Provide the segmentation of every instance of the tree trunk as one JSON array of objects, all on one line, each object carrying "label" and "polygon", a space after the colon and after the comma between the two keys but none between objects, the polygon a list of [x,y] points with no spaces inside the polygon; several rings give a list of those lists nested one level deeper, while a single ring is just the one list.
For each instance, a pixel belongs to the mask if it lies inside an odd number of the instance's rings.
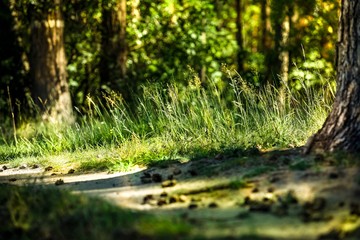
[{"label": "tree trunk", "polygon": [[288,7],[288,12],[285,17],[282,24],[282,32],[281,47],[281,51],[279,55],[280,63],[281,63],[280,74],[280,80],[281,78],[279,89],[279,98],[280,106],[285,107],[286,101],[287,100],[286,87],[288,84],[289,79],[290,63],[289,39],[290,37],[291,25],[292,11],[291,6]]},{"label": "tree trunk", "polygon": [[102,85],[108,86],[112,89],[119,91],[123,94],[127,92],[125,88],[126,82],[125,83],[126,71],[127,52],[126,43],[126,0],[118,0],[115,6],[109,7],[106,1],[103,2],[102,17],[103,15],[102,24],[102,55],[100,72]]},{"label": "tree trunk", "polygon": [[280,75],[282,83],[281,86],[283,87],[284,84],[287,84],[289,76],[289,71],[290,55],[288,47],[289,43],[290,31],[290,17],[286,16],[282,25],[282,30],[281,49],[280,55],[279,57],[281,65]]},{"label": "tree trunk", "polygon": [[273,54],[274,56],[274,50],[272,50],[273,47],[273,43],[271,35],[272,30],[270,16],[271,9],[269,0],[261,0],[260,4],[262,5],[260,6],[261,12],[261,41],[259,41],[259,47],[260,51],[264,54],[265,58],[264,61],[264,65],[265,69],[264,74],[262,81],[262,86],[266,86],[266,83],[273,82],[272,79],[272,71],[271,67],[274,63]]},{"label": "tree trunk", "polygon": [[305,149],[305,153],[314,152],[322,152],[345,151],[355,153],[360,152],[360,61],[360,2],[357,0],[342,0],[341,14],[338,33],[337,56],[337,92],[333,107],[323,126],[314,136],[309,139]]},{"label": "tree trunk", "polygon": [[73,116],[72,105],[66,73],[66,61],[63,36],[64,24],[60,8],[61,4],[61,0],[54,0],[54,6],[49,10],[42,9],[41,14],[34,12],[32,16],[31,33],[30,68],[32,79],[32,96],[35,102],[40,108],[43,119],[51,122],[62,123],[70,123],[74,120]]},{"label": "tree trunk", "polygon": [[265,53],[270,49],[271,45],[271,40],[269,34],[269,33],[271,29],[271,23],[269,18],[270,12],[270,8],[268,2],[268,0],[261,0],[260,5],[261,3],[260,9],[261,7],[261,41],[259,41],[259,49],[263,52]]},{"label": "tree trunk", "polygon": [[236,14],[237,12],[236,23],[237,28],[236,37],[237,45],[238,47],[237,58],[238,72],[242,72],[244,69],[244,56],[245,56],[244,52],[244,48],[242,30],[243,29],[242,22],[242,0],[236,0]]},{"label": "tree trunk", "polygon": [[[28,64],[23,46],[21,45],[22,37],[19,33],[19,29],[20,23],[17,16],[18,12],[14,10],[14,0],[12,1],[0,1],[0,7],[2,14],[0,14],[0,37],[1,35],[0,41],[0,95],[9,97],[8,101],[13,104],[15,101],[24,105],[26,98],[25,89],[29,81],[27,81],[28,73]],[[0,111],[3,113],[8,112],[20,118],[20,113],[17,108],[10,108],[4,104],[0,104]],[[0,117],[0,121],[4,120],[2,115]],[[6,98],[2,98],[4,101]]]}]

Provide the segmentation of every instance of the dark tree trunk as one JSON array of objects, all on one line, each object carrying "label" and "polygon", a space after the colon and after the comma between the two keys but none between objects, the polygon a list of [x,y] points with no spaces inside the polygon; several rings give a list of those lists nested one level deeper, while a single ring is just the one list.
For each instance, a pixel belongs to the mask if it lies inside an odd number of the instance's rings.
[{"label": "dark tree trunk", "polygon": [[264,54],[265,58],[264,61],[264,65],[265,69],[264,74],[262,81],[262,85],[266,87],[266,83],[272,82],[272,71],[271,67],[274,63],[273,58],[274,51],[272,50],[273,44],[273,42],[271,38],[271,30],[272,32],[270,17],[270,10],[271,12],[269,0],[261,0],[260,4],[261,12],[261,41],[259,41],[259,47],[260,51]]},{"label": "dark tree trunk", "polygon": [[242,0],[236,0],[236,10],[237,14],[236,21],[237,30],[236,35],[237,46],[238,46],[237,58],[238,72],[242,72],[244,69],[244,59],[245,55],[244,48],[242,30],[243,29],[242,22]]},{"label": "dark tree trunk", "polygon": [[51,122],[70,123],[73,121],[73,115],[71,99],[66,74],[66,61],[63,36],[64,28],[64,23],[60,9],[61,5],[61,0],[54,0],[51,11],[42,6],[40,15],[37,9],[32,15],[31,34],[30,69],[32,79],[32,96],[35,102],[40,108],[43,119]]},{"label": "dark tree trunk", "polygon": [[103,16],[102,23],[102,55],[100,72],[102,85],[107,86],[114,90],[120,91],[123,95],[128,93],[126,87],[127,83],[125,82],[126,74],[127,49],[126,46],[126,0],[118,0],[114,6],[109,7],[106,0],[103,4],[102,14]]},{"label": "dark tree trunk", "polygon": [[[18,30],[19,22],[17,18],[17,13],[14,9],[13,2],[7,1],[0,1],[0,10],[1,8],[0,20],[0,42],[0,95],[9,97],[8,101],[13,105],[16,102],[24,104],[26,99],[25,89],[28,83],[28,64],[27,59],[22,59],[25,54],[21,44],[22,39]],[[18,108],[10,107],[0,103],[0,111],[3,113],[8,112],[9,114],[0,115],[0,121],[4,120],[3,117],[14,114],[14,116],[20,117]],[[22,109],[23,113],[26,109]]]},{"label": "dark tree trunk", "polygon": [[265,53],[270,49],[271,45],[271,40],[269,34],[271,27],[271,23],[269,18],[270,12],[268,1],[269,0],[261,0],[260,5],[261,3],[260,9],[261,7],[261,40],[259,43],[259,49],[263,52]]},{"label": "dark tree trunk", "polygon": [[360,152],[360,61],[360,2],[357,0],[342,0],[341,14],[338,33],[337,56],[337,92],[333,107],[323,126],[314,136],[309,139],[305,149],[305,153],[312,152],[319,152],[345,151],[355,153]]}]

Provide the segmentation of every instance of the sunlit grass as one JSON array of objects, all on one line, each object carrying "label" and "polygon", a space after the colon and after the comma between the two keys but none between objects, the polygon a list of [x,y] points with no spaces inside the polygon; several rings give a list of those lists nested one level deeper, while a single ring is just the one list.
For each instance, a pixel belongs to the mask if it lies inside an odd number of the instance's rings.
[{"label": "sunlit grass", "polygon": [[[88,95],[86,108],[82,109],[75,108],[78,115],[78,121],[72,126],[53,125],[40,122],[23,123],[17,130],[17,144],[10,138],[11,134],[2,134],[0,149],[1,161],[9,162],[34,156],[52,162],[50,155],[73,155],[61,164],[75,165],[80,169],[87,170],[96,169],[101,170],[108,169],[125,170],[135,165],[144,165],[162,160],[182,158],[195,158],[213,154],[230,149],[243,149],[256,148],[260,149],[294,147],[303,145],[308,137],[320,128],[327,114],[332,97],[328,97],[332,89],[315,90],[308,88],[301,92],[293,92],[286,87],[283,101],[279,101],[279,91],[270,85],[260,89],[252,88],[242,80],[240,76],[229,73],[228,82],[219,83],[209,80],[205,83],[201,83],[198,78],[190,79],[188,86],[169,85],[165,88],[154,85],[143,86],[141,95],[132,108],[125,104],[120,96],[112,92],[103,96],[106,101],[101,103]],[[103,150],[107,154],[100,154]]]}]

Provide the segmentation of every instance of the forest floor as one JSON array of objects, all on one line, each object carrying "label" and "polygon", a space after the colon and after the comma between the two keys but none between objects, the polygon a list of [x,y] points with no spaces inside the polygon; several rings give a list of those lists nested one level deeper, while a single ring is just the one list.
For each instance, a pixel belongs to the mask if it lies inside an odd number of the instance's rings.
[{"label": "forest floor", "polygon": [[80,173],[71,169],[63,169],[63,172],[56,172],[49,166],[23,166],[19,168],[7,168],[5,164],[0,166],[0,183],[20,185],[39,184],[68,190],[72,192],[102,197],[123,208],[171,218],[179,218],[193,226],[189,234],[190,238],[214,239],[274,239],[360,239],[360,177],[359,164],[348,161],[345,157],[303,156],[300,149],[289,149],[260,152],[237,153],[187,161],[173,159],[153,166],[136,168],[124,173]]}]

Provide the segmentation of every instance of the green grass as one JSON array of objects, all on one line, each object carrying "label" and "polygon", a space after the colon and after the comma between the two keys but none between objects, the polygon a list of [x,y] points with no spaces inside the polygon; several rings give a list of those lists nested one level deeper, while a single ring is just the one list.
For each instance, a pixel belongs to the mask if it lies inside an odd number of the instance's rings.
[{"label": "green grass", "polygon": [[3,222],[0,226],[0,239],[72,239],[99,239],[103,240],[108,239],[178,239],[179,236],[186,237],[189,230],[189,226],[178,219],[174,217],[170,219],[168,218],[153,216],[147,214],[121,209],[100,199],[71,194],[67,192],[49,188],[43,188],[31,186],[25,187],[19,187],[3,185],[0,192],[0,218]]},{"label": "green grass", "polygon": [[136,165],[146,165],[163,160],[176,159],[190,159],[214,155],[234,149],[266,149],[275,147],[282,148],[303,145],[308,137],[320,128],[327,114],[332,98],[326,97],[333,91],[326,89],[316,91],[307,87],[301,94],[284,87],[283,102],[279,101],[279,91],[269,85],[260,90],[252,88],[242,81],[241,76],[229,77],[228,83],[211,81],[201,84],[197,78],[191,79],[187,87],[173,85],[163,88],[156,85],[142,86],[142,96],[137,99],[134,109],[127,106],[116,93],[109,93],[104,96],[106,103],[99,103],[89,96],[87,100],[87,108],[81,109],[75,108],[78,115],[77,122],[70,127],[39,122],[23,123],[17,130],[17,143],[12,139],[13,135],[1,127],[0,144],[0,162],[23,162],[34,157],[41,162],[56,164],[53,159],[62,159],[62,165],[73,165],[84,170],[123,170]]}]

